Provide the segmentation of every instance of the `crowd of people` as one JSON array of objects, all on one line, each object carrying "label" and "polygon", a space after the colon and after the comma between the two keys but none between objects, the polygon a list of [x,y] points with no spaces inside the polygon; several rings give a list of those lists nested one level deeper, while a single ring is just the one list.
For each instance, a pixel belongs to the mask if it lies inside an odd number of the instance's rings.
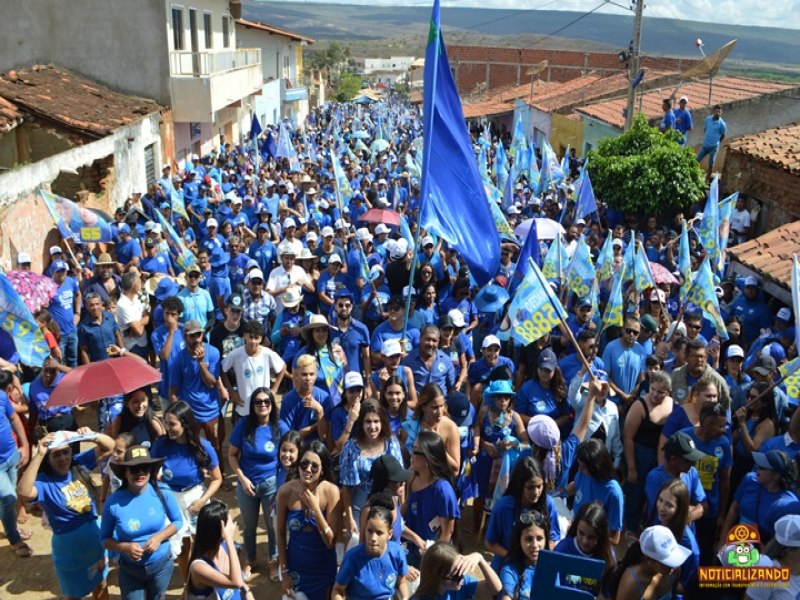
[{"label": "crowd of people", "polygon": [[[717,289],[728,336],[723,341],[700,309],[680,302],[680,285],[667,283],[625,296],[624,325],[605,327],[600,319],[613,276],[600,286],[600,305],[552,285],[570,312],[569,320],[525,347],[502,332],[522,239],[504,236],[499,267],[493,281],[478,285],[455,247],[419,229],[420,183],[416,165],[421,126],[416,111],[398,103],[380,103],[370,109],[340,104],[313,111],[302,129],[292,132],[293,156],[275,157],[275,137],[268,129],[254,145],[225,143],[206,156],[163,166],[162,178],[114,212],[114,242],[102,248],[69,240],[52,248],[45,272],[59,286],[50,306],[35,313],[51,351],[41,370],[20,364],[11,336],[0,332],[2,522],[9,545],[20,558],[32,555],[24,525],[36,505],[52,533],[52,562],[64,598],[108,597],[108,569],[113,569],[124,599],[164,599],[177,563],[186,599],[265,597],[251,584],[256,568],[294,599],[531,598],[540,551],[601,560],[602,577],[567,576],[561,583],[603,598],[647,600],[719,594],[755,600],[797,598],[800,591],[800,414],[797,395],[778,382],[778,366],[797,356],[792,310],[765,296],[757,279],[726,277]],[[505,216],[512,229],[524,219],[548,216],[562,221],[567,256],[584,240],[595,258],[610,235],[616,271],[629,244],[641,243],[651,262],[675,272],[681,221],[626,216],[601,205],[588,220],[571,218],[578,162],[562,183],[542,191],[523,175],[513,185]],[[161,383],[99,401],[88,425],[79,426],[74,407],[49,405],[50,396],[71,368],[130,355],[161,370]],[[788,587],[699,590],[698,569],[723,564],[732,546],[726,533],[738,524],[756,526],[763,564],[789,568]],[[488,130],[470,133],[491,159],[503,140]],[[706,251],[690,226],[691,265],[697,270]],[[385,146],[366,146],[358,132],[389,131]],[[376,222],[362,217],[375,208],[398,217]],[[267,537],[265,548],[256,543],[260,517]],[[331,155],[341,160],[345,181],[338,179]],[[732,245],[749,234],[744,226],[732,234]],[[163,221],[174,227],[182,246],[163,228]],[[230,508],[219,498],[235,486]],[[30,269],[30,257],[20,254],[19,269]]]}]

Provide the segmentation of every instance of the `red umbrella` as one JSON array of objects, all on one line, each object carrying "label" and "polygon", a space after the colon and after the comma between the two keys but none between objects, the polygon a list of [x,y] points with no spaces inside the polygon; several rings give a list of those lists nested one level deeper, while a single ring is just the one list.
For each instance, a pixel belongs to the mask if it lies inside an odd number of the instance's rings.
[{"label": "red umbrella", "polygon": [[53,391],[45,405],[49,406],[77,406],[108,397],[127,393],[161,380],[161,373],[137,357],[126,356],[104,360],[78,367],[69,372],[59,383]]},{"label": "red umbrella", "polygon": [[385,209],[374,208],[369,210],[360,217],[359,217],[358,221],[372,223],[382,223],[387,225],[400,226],[400,216],[396,211]]},{"label": "red umbrella", "polygon": [[678,284],[679,282],[671,272],[664,266],[658,263],[650,262],[650,266],[651,272],[657,284],[665,283],[674,284]]}]

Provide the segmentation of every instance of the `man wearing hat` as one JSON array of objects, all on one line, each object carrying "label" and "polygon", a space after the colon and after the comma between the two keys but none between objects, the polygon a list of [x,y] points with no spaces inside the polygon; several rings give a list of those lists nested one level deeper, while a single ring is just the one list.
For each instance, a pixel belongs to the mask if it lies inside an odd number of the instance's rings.
[{"label": "man wearing hat", "polygon": [[767,329],[771,327],[773,320],[772,314],[765,300],[761,297],[759,280],[755,277],[747,276],[744,282],[744,292],[733,303],[731,307],[731,314],[738,316],[742,323],[742,339],[746,344],[750,344],[760,335],[761,329]]},{"label": "man wearing hat", "polygon": [[110,254],[106,252],[99,255],[95,261],[94,266],[94,275],[84,280],[81,285],[81,290],[85,297],[88,293],[95,293],[99,295],[103,304],[107,303],[111,295],[119,297],[120,293],[120,277],[114,271],[115,263]]},{"label": "man wearing hat", "polygon": [[62,260],[57,260],[51,266],[53,279],[58,287],[48,307],[51,315],[60,328],[61,332],[60,347],[64,363],[71,368],[77,366],[78,354],[78,345],[77,326],[79,322],[82,304],[82,298],[79,286],[75,279],[68,277],[68,264]]},{"label": "man wearing hat", "polygon": [[677,432],[670,436],[663,448],[665,461],[647,475],[645,485],[645,494],[647,502],[645,515],[653,514],[659,491],[665,482],[680,478],[689,490],[690,501],[689,520],[694,521],[702,517],[708,508],[706,493],[701,483],[699,474],[694,464],[700,460],[706,458],[706,454],[698,449],[692,439],[685,432]]},{"label": "man wearing hat", "polygon": [[270,238],[271,234],[270,224],[262,221],[257,224],[256,229],[256,240],[250,243],[247,252],[248,256],[257,262],[260,270],[264,273],[269,274],[278,261],[278,253],[277,248]]},{"label": "man wearing hat", "polygon": [[348,370],[361,373],[362,377],[367,376],[372,372],[372,367],[369,348],[370,344],[370,334],[366,325],[352,316],[354,301],[353,294],[345,286],[336,290],[333,299],[333,306],[335,313],[335,317],[332,323],[331,334],[331,343],[341,345],[347,359]]},{"label": "man wearing hat", "polygon": [[296,263],[297,253],[293,247],[289,244],[285,244],[285,239],[278,247],[281,265],[272,270],[266,284],[266,291],[276,299],[278,313],[282,312],[283,308],[281,297],[284,292],[291,286],[300,286],[306,291],[311,292],[315,292],[314,285],[306,271]]},{"label": "man wearing hat", "polygon": [[277,304],[275,298],[270,294],[264,292],[264,274],[258,269],[252,269],[245,278],[245,283],[247,290],[244,294],[244,308],[243,319],[245,322],[252,321],[256,321],[260,323],[262,327],[262,331],[264,335],[270,335],[271,329],[277,310]]},{"label": "man wearing hat", "polygon": [[127,271],[129,267],[138,265],[142,254],[141,246],[138,240],[132,239],[131,232],[131,225],[124,223],[118,227],[119,240],[115,248],[115,252],[118,266],[117,268],[118,272],[123,272]]},{"label": "man wearing hat", "polygon": [[[370,340],[370,349],[373,368],[383,364],[383,358],[380,352],[383,341],[390,338],[398,339],[403,338],[405,299],[399,295],[392,295],[386,303],[388,318],[377,326],[373,331]],[[407,354],[419,345],[420,339],[420,331],[410,326],[405,330],[405,338],[402,342],[403,350]]]},{"label": "man wearing hat", "polygon": [[22,252],[17,255],[17,263],[18,269],[22,270],[31,271],[31,258],[29,253]]},{"label": "man wearing hat", "polygon": [[313,254],[319,258],[319,267],[321,271],[327,268],[328,262],[332,255],[337,254],[341,261],[341,274],[347,274],[347,256],[342,248],[334,244],[334,232],[333,228],[329,226],[325,226],[320,230],[321,244],[317,247]]},{"label": "man wearing hat", "polygon": [[688,141],[688,132],[693,129],[693,123],[691,113],[687,107],[688,105],[688,97],[684,95],[680,98],[678,107],[673,110],[675,127],[682,135],[681,145],[685,147]]},{"label": "man wearing hat", "polygon": [[178,294],[178,296],[184,304],[184,315],[186,320],[194,320],[200,322],[202,326],[210,329],[214,326],[216,320],[214,303],[209,292],[200,286],[200,282],[202,277],[202,272],[199,264],[193,264],[186,269],[186,285]]},{"label": "man wearing hat", "polygon": [[147,277],[159,274],[174,276],[174,273],[169,255],[160,251],[158,242],[154,237],[148,236],[144,242],[145,254],[140,263],[140,268],[143,276]]}]

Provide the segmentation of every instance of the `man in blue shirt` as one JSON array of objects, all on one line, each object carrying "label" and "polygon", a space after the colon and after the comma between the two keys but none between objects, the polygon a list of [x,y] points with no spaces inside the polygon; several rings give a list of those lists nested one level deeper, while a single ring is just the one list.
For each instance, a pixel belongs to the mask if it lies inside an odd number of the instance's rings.
[{"label": "man in blue shirt", "polygon": [[681,145],[685,147],[687,145],[688,137],[688,132],[693,129],[693,123],[691,113],[687,108],[688,100],[688,96],[682,96],[679,101],[679,107],[673,110],[675,121],[674,127],[683,135]]},{"label": "man in blue shirt", "polygon": [[419,347],[413,351],[403,360],[402,364],[410,368],[414,376],[414,382],[417,393],[428,383],[436,383],[448,397],[455,389],[456,378],[452,361],[448,355],[438,349],[440,336],[439,330],[437,326],[430,324],[423,327],[420,333]]},{"label": "man in blue shirt", "polygon": [[353,303],[353,294],[346,288],[339,288],[335,294],[333,307],[336,316],[332,323],[331,334],[332,343],[341,345],[346,357],[348,371],[360,372],[365,380],[372,371],[369,348],[370,343],[369,332],[365,324],[352,317]]},{"label": "man in blue shirt", "polygon": [[665,132],[675,128],[675,117],[672,111],[672,102],[669,98],[662,101],[662,109],[663,113],[659,128],[660,132]]},{"label": "man in blue shirt", "polygon": [[603,353],[602,360],[608,373],[610,386],[616,392],[619,403],[623,403],[627,406],[634,400],[632,393],[637,386],[640,374],[646,370],[645,361],[648,355],[641,344],[637,340],[641,331],[641,326],[638,319],[634,317],[627,317],[624,322],[622,336],[608,344]]},{"label": "man in blue shirt", "polygon": [[59,260],[52,264],[53,279],[58,286],[56,293],[49,304],[49,310],[53,318],[59,326],[61,331],[60,347],[64,362],[69,367],[77,367],[78,351],[78,336],[76,327],[79,321],[80,309],[82,302],[79,286],[75,279],[68,277],[68,266],[66,262]]},{"label": "man in blue shirt", "polygon": [[760,285],[757,277],[749,276],[745,278],[743,293],[734,301],[730,308],[730,312],[741,319],[742,327],[742,338],[745,343],[751,344],[760,334],[761,329],[771,328],[773,320],[773,315],[760,293]]},{"label": "man in blue shirt", "polygon": [[706,118],[704,125],[704,137],[702,146],[697,156],[697,161],[701,163],[705,156],[709,156],[708,175],[709,179],[710,177],[714,161],[718,152],[720,144],[727,134],[727,126],[725,122],[722,118],[722,107],[716,104],[713,108],[713,113]]},{"label": "man in blue shirt", "polygon": [[410,326],[406,328],[404,337],[404,316],[405,300],[400,294],[390,297],[387,303],[388,319],[376,326],[370,339],[371,360],[373,365],[383,365],[383,358],[380,352],[384,340],[393,338],[400,339],[405,353],[409,353],[420,343],[420,331]]},{"label": "man in blue shirt", "polygon": [[119,242],[116,247],[116,255],[119,272],[126,272],[129,267],[139,264],[142,253],[141,246],[138,240],[134,240],[131,235],[131,227],[126,223],[119,225],[118,232]]}]

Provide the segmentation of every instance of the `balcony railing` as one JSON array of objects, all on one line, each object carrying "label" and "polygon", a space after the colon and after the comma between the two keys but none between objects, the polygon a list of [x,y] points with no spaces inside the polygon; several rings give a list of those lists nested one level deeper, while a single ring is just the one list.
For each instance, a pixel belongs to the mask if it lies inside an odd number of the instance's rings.
[{"label": "balcony railing", "polygon": [[281,100],[284,102],[291,102],[308,99],[308,91],[307,87],[291,81],[288,79],[281,79]]},{"label": "balcony railing", "polygon": [[196,52],[184,51],[171,51],[170,56],[170,76],[175,77],[209,77],[235,70],[255,66],[261,66],[261,48],[247,48],[232,50]]}]

